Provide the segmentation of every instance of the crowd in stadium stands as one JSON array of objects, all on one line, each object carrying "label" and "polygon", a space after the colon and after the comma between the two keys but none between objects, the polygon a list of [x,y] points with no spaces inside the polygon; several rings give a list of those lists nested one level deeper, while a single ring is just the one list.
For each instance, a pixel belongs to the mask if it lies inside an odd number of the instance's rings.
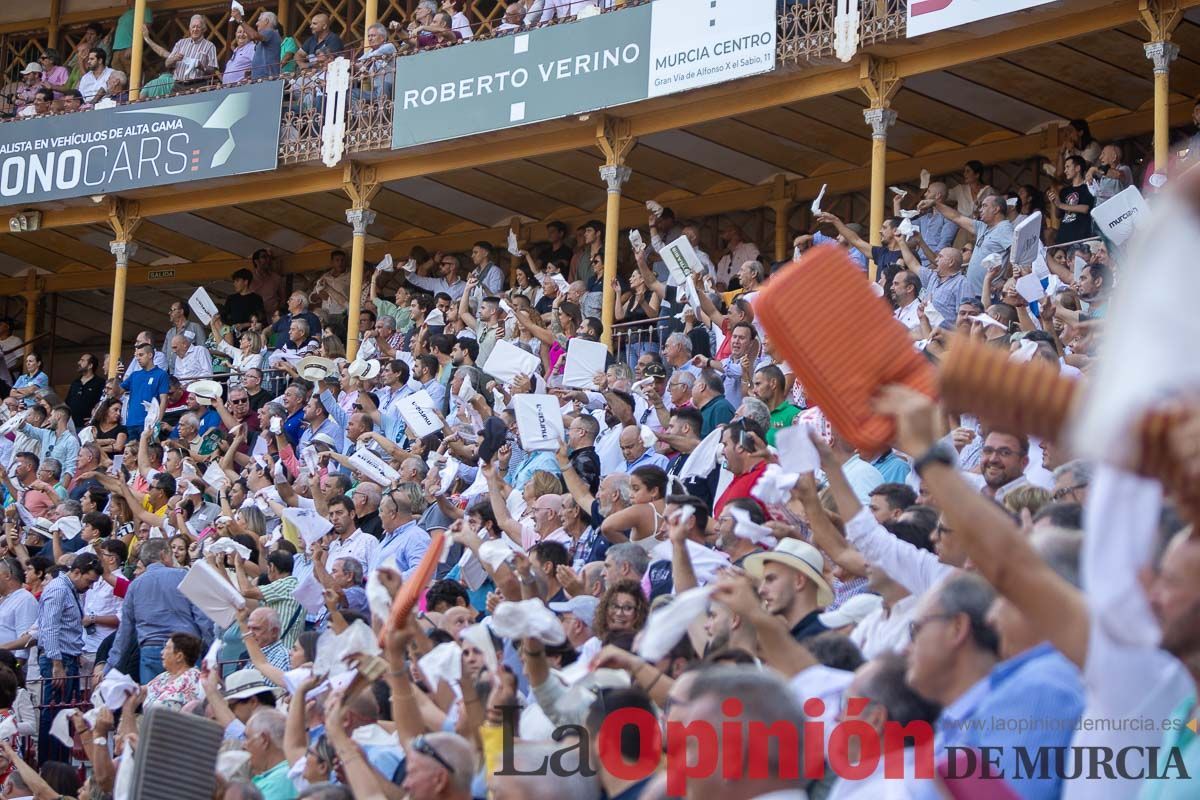
[{"label": "crowd in stadium stands", "polygon": [[[755,312],[774,274],[800,268],[769,259],[732,223],[721,227],[719,253],[702,247],[699,224],[652,203],[614,283],[616,329],[604,331],[605,225],[549,223],[545,242],[477,243],[466,253],[422,251],[369,265],[361,295],[352,293],[348,254],[333,250],[327,270],[291,293],[270,251],[257,251],[224,297],[173,302],[160,330],[140,332],[111,375],[97,354],[83,354],[65,395],[52,388],[41,357],[0,320],[0,349],[11,372],[0,413],[0,773],[4,798],[110,797],[155,746],[137,720],[162,708],[219,722],[226,742],[213,765],[180,756],[177,769],[213,772],[215,798],[555,798],[881,798],[885,797],[1196,798],[1200,743],[1193,730],[1200,665],[1200,546],[1179,503],[1155,481],[1074,457],[1066,443],[993,427],[899,387],[875,387],[897,431],[891,447],[865,451],[829,424]],[[1102,145],[1077,121],[1054,161],[1052,190],[995,191],[983,164],[900,191],[875,247],[862,227],[821,212],[812,231],[795,232],[793,258],[841,251],[846,270],[879,269],[875,290],[921,353],[937,366],[952,336],[983,343],[1084,385],[1096,374],[1110,301],[1140,270],[1096,235],[1091,212],[1137,180],[1118,145]],[[170,82],[243,78],[279,68],[281,42],[269,15],[260,13],[223,69],[199,27],[165,53]],[[43,113],[76,91],[85,103],[121,95],[98,29],[65,66],[46,52],[28,100]],[[420,3],[412,28],[390,34],[403,47],[422,47],[462,34],[453,4]],[[319,14],[307,41],[293,43],[283,67],[297,69],[344,45]],[[1013,227],[1040,211],[1043,245],[1029,263],[1012,263]],[[537,24],[581,4],[531,2],[505,15],[511,26]],[[668,267],[662,253],[682,236],[698,251],[690,277]],[[394,600],[433,571],[413,613],[386,628]],[[1200,426],[1189,425],[1174,444],[1195,476]],[[738,742],[780,722],[798,733],[744,748]],[[1016,283],[1029,273],[1043,276],[1045,296],[1030,302]],[[789,475],[778,463],[811,447],[811,470]],[[129,46],[127,14],[109,43],[118,64]],[[884,734],[899,724],[930,732],[924,743]],[[962,765],[967,756],[996,765],[990,781]],[[682,729],[694,736],[686,750],[660,749]],[[936,768],[918,778],[911,767],[927,754]],[[347,360],[350,315],[362,335]],[[1184,161],[1170,165],[1171,182],[1187,183]],[[397,46],[376,29],[373,51]],[[608,332],[616,349],[595,355]]]},{"label": "crowd in stadium stands", "polygon": [[[262,10],[250,23],[236,7],[229,15],[231,49],[223,65],[218,62],[217,48],[209,38],[211,23],[199,13],[189,18],[188,35],[169,46],[152,40],[147,28],[144,35],[143,63],[151,64],[151,54],[158,56],[157,69],[144,68],[140,97],[154,98],[214,85],[229,85],[251,80],[282,77],[302,87],[340,54],[358,60],[368,73],[391,72],[395,66],[387,60],[396,55],[473,39],[471,21],[463,10],[464,0],[419,0],[408,23],[373,24],[367,33],[367,47],[361,54],[332,29],[330,15],[323,12],[312,15],[307,39],[282,35],[276,13]],[[20,70],[19,77],[0,92],[0,101],[18,118],[110,107],[128,102],[134,17],[133,0],[128,0],[128,7],[109,34],[98,23],[90,23],[66,63],[55,48],[45,48]],[[506,5],[493,33],[500,35],[591,14],[613,6],[612,0],[513,0]],[[146,8],[145,24],[151,23],[151,8]]]}]

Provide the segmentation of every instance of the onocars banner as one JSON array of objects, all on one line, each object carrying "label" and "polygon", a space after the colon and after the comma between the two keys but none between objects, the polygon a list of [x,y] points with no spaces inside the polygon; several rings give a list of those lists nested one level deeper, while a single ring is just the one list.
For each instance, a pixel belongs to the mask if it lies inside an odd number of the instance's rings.
[{"label": "onocars banner", "polygon": [[6,206],[100,194],[273,169],[277,166],[283,83],[278,80],[100,109],[0,123],[0,205]]},{"label": "onocars banner", "polygon": [[656,0],[650,3],[572,22],[435,51],[396,61],[393,149],[575,115],[706,86],[774,70],[777,20],[775,0]]}]

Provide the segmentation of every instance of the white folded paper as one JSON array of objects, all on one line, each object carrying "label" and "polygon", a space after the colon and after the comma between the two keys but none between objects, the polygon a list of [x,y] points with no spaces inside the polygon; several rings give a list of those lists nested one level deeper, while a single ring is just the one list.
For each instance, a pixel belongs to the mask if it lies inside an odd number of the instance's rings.
[{"label": "white folded paper", "polygon": [[437,405],[425,388],[396,402],[395,407],[403,419],[407,428],[406,433],[412,438],[422,438],[443,428],[443,423],[435,412]]},{"label": "white folded paper", "polygon": [[324,607],[324,591],[322,586],[309,569],[293,590],[293,598],[310,614],[319,614]]},{"label": "white folded paper", "polygon": [[332,523],[323,517],[314,509],[296,508],[288,507],[283,510],[283,519],[294,526],[306,547],[310,547],[326,535],[332,530]]},{"label": "white folded paper", "polygon": [[[932,328],[939,328],[945,320],[945,316],[942,313],[931,301],[924,306],[924,312],[927,320]],[[778,435],[777,440],[778,443]]]},{"label": "white folded paper", "polygon": [[634,228],[629,231],[628,238],[635,253],[639,253],[643,251],[646,246],[643,238],[638,229]]},{"label": "white folded paper", "polygon": [[366,591],[368,605],[373,619],[387,619],[391,608],[392,600],[390,593],[379,578],[380,569],[375,569],[368,577]]},{"label": "white folded paper", "polygon": [[221,628],[229,628],[236,620],[236,610],[245,607],[245,600],[240,593],[231,583],[206,561],[196,561],[178,585],[178,590]]},{"label": "white folded paper", "polygon": [[22,411],[12,416],[0,426],[0,435],[6,434],[16,430],[25,421],[29,414],[29,411]]},{"label": "white folded paper", "polygon": [[1015,226],[1013,243],[1010,253],[1010,260],[1015,264],[1023,266],[1032,264],[1039,254],[1041,242],[1040,237],[1042,225],[1042,216],[1040,211],[1035,211]]},{"label": "white folded paper", "polygon": [[653,611],[647,619],[637,650],[638,655],[650,663],[656,662],[664,658],[687,633],[689,626],[701,615],[707,612],[710,597],[716,586],[699,586],[680,593],[668,604]]},{"label": "white folded paper", "polygon": [[664,209],[662,205],[652,200],[650,200],[645,204],[648,211],[657,219],[662,216]]},{"label": "white folded paper", "polygon": [[570,388],[591,389],[595,387],[594,379],[596,375],[604,372],[609,352],[607,347],[601,343],[575,337],[568,341],[563,378],[563,385]]},{"label": "white folded paper", "polygon": [[51,724],[49,732],[56,739],[62,743],[65,747],[73,747],[73,741],[70,730],[70,718],[75,709],[63,709],[56,714]]},{"label": "white folded paper", "polygon": [[510,384],[517,374],[532,375],[541,363],[538,357],[504,340],[498,340],[483,367],[483,371],[497,380],[505,384]]},{"label": "white folded paper", "polygon": [[202,324],[208,325],[214,316],[219,313],[217,307],[207,292],[203,287],[198,287],[188,300],[189,306]]},{"label": "white folded paper", "polygon": [[557,398],[549,395],[518,394],[513,399],[514,409],[522,448],[528,451],[556,451],[565,437],[563,422]]},{"label": "white folded paper", "polygon": [[779,453],[779,464],[785,472],[801,474],[815,472],[820,468],[820,455],[810,436],[811,427],[805,423],[801,422],[779,430],[776,434],[775,446]]},{"label": "white folded paper", "polygon": [[162,417],[162,411],[158,399],[155,398],[149,401],[143,401],[143,406],[146,412],[144,423],[144,428],[150,428],[158,424]]},{"label": "white folded paper", "polygon": [[312,677],[312,669],[306,666],[302,666],[298,668],[286,671],[283,675],[283,686],[290,695],[294,696],[298,695],[299,689],[306,681]]},{"label": "white folded paper", "polygon": [[1134,186],[1129,186],[1096,207],[1091,212],[1092,218],[1099,231],[1116,245],[1122,245],[1132,236],[1138,224],[1146,218],[1149,212],[1149,207],[1138,189]]},{"label": "white folded paper", "polygon": [[228,485],[229,482],[222,468],[214,460],[206,469],[202,477],[204,481],[214,490],[218,492]]},{"label": "white folded paper", "polygon": [[558,618],[538,597],[515,602],[502,602],[494,610],[491,619],[492,630],[498,635],[508,639],[535,638],[549,645],[562,645],[565,641],[565,634]]},{"label": "white folded paper", "polygon": [[986,327],[995,327],[1007,330],[1007,326],[986,313],[980,313],[982,314],[973,315],[969,317],[972,320],[980,323]]},{"label": "white folded paper", "polygon": [[823,184],[821,190],[811,204],[811,213],[816,215],[821,213],[821,203],[827,189],[827,184]]}]

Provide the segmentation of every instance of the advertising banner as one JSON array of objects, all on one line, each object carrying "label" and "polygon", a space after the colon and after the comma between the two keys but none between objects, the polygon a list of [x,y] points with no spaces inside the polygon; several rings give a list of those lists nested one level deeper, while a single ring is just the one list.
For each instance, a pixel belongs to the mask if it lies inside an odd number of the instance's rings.
[{"label": "advertising banner", "polygon": [[772,0],[655,0],[655,2],[569,23],[436,51],[397,61],[393,145],[395,149],[575,115],[724,82],[774,70],[776,46],[776,3]]},{"label": "advertising banner", "polygon": [[0,206],[16,205],[108,193],[275,169],[277,164],[283,81],[268,82],[75,113],[41,117],[0,124]]},{"label": "advertising banner", "polygon": [[1055,0],[910,0],[908,7],[907,34],[909,38],[966,24],[977,21],[1047,4]]}]

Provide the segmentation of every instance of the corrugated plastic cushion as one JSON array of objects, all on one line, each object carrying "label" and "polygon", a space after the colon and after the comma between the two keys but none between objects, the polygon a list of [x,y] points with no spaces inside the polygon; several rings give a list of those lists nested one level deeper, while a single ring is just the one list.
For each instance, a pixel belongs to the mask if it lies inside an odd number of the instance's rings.
[{"label": "corrugated plastic cushion", "polygon": [[911,335],[891,314],[887,305],[876,295],[862,273],[841,247],[826,245],[811,250],[804,258],[773,275],[754,302],[755,313],[781,357],[789,364],[804,387],[810,404],[820,407],[838,433],[857,447],[872,453],[887,447],[895,436],[892,418],[875,414],[871,405],[880,387],[897,382],[937,398],[935,368],[914,348]]}]

